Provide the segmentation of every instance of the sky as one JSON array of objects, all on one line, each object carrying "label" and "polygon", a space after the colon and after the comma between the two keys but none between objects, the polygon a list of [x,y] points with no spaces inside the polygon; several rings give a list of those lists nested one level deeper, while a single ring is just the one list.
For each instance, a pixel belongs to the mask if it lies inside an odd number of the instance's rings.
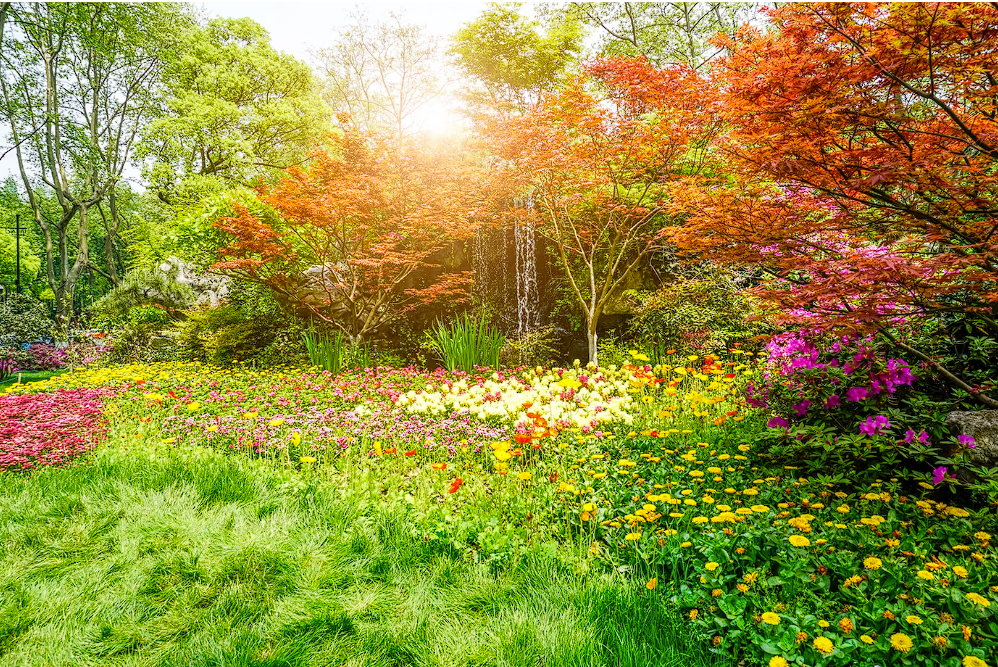
[{"label": "sky", "polygon": [[[248,17],[263,25],[270,33],[274,47],[304,60],[309,60],[308,49],[326,47],[332,42],[335,29],[349,22],[349,15],[360,9],[375,23],[393,12],[402,14],[408,22],[424,26],[427,32],[446,38],[452,36],[463,24],[475,19],[487,6],[487,2],[301,2],[241,2],[208,2],[199,4],[211,15],[237,18]],[[525,13],[531,3],[524,3]]]}]

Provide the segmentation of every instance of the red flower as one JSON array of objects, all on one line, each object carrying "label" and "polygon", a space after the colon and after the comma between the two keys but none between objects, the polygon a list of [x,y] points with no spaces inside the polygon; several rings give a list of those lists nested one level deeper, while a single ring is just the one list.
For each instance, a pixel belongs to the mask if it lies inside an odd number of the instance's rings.
[{"label": "red flower", "polygon": [[531,441],[531,436],[529,435],[516,433],[513,437],[514,441],[518,443],[523,444]]},{"label": "red flower", "polygon": [[416,454],[416,450],[411,450],[413,451],[408,451],[404,453],[405,456],[410,457],[415,455]]},{"label": "red flower", "polygon": [[463,483],[463,479],[459,477],[453,480],[448,491],[449,495],[455,493],[460,487]]},{"label": "red flower", "polygon": [[385,454],[393,454],[397,452],[397,448],[393,447],[389,449],[384,449],[383,452]]}]

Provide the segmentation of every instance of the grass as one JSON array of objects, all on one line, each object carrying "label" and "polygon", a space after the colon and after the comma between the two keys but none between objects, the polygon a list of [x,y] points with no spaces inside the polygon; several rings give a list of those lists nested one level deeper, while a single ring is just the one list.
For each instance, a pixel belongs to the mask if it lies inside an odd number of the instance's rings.
[{"label": "grass", "polygon": [[26,384],[43,380],[60,375],[68,370],[66,369],[62,369],[51,371],[25,371],[13,374],[12,376],[0,381],[0,388],[6,388],[10,385],[18,383],[20,377],[21,384]]},{"label": "grass", "polygon": [[613,573],[578,572],[551,556],[535,551],[512,566],[473,564],[448,549],[419,539],[404,515],[386,515],[359,504],[343,501],[323,483],[279,476],[263,464],[196,449],[170,453],[105,448],[74,466],[26,475],[0,475],[0,665],[122,665],[260,667],[441,665],[578,667],[705,666],[716,664],[658,595],[637,590]]}]

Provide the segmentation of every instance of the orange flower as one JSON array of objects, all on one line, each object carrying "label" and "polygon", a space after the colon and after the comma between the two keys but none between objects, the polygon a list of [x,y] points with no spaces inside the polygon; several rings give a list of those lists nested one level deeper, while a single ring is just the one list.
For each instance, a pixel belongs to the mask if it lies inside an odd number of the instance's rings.
[{"label": "orange flower", "polygon": [[434,463],[430,466],[436,470],[442,470],[446,469],[448,463],[442,462],[439,463]]}]

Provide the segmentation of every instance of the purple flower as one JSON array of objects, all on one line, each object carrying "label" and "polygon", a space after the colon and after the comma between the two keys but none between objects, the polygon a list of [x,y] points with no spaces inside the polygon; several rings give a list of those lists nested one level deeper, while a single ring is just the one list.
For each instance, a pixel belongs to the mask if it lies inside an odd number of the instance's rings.
[{"label": "purple flower", "polygon": [[966,435],[960,435],[956,437],[960,444],[964,445],[970,449],[975,449],[977,446],[975,440],[972,436]]},{"label": "purple flower", "polygon": [[827,398],[824,404],[824,408],[827,410],[837,407],[841,406],[841,399],[837,394],[833,394]]},{"label": "purple flower", "polygon": [[944,481],[948,468],[944,466],[936,467],[932,472],[932,479],[934,485],[938,485]]},{"label": "purple flower", "polygon": [[789,426],[789,422],[784,418],[780,416],[777,416],[770,419],[766,425],[770,428],[782,428],[787,429]]},{"label": "purple flower", "polygon": [[811,404],[810,400],[806,399],[800,403],[792,405],[792,406],[798,417],[804,417]]},{"label": "purple flower", "polygon": [[847,401],[858,402],[866,398],[868,394],[868,390],[863,387],[852,387],[847,390],[846,395]]},{"label": "purple flower", "polygon": [[877,415],[879,416],[867,418],[860,426],[860,433],[871,436],[880,434],[884,430],[891,428],[891,424],[886,417],[882,415]]},{"label": "purple flower", "polygon": [[909,444],[912,444],[916,439],[920,442],[924,444],[929,444],[929,439],[927,433],[923,430],[917,436],[913,430],[909,429],[905,432],[904,441]]}]

